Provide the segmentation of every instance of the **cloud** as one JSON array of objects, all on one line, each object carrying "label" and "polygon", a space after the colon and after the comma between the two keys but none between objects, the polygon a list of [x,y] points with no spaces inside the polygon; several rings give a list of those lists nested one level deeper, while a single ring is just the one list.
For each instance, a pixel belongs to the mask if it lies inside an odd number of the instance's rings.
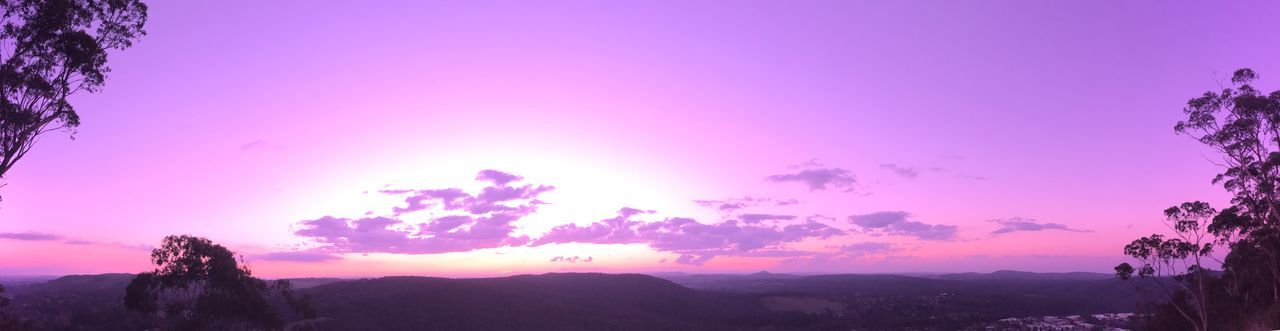
[{"label": "cloud", "polygon": [[737,217],[745,223],[752,224],[756,224],[765,221],[773,221],[792,220],[797,218],[796,216],[792,215],[759,214],[742,214]]},{"label": "cloud", "polygon": [[266,141],[259,139],[260,140],[255,140],[251,142],[240,145],[239,148],[242,151],[247,151],[251,150],[265,147],[267,145]]},{"label": "cloud", "polygon": [[22,233],[0,233],[0,239],[5,239],[25,241],[48,241],[59,240],[63,238],[62,236],[50,233],[30,232],[24,232]]},{"label": "cloud", "polygon": [[56,234],[39,232],[27,232],[17,233],[9,232],[7,233],[0,233],[0,240],[39,241],[59,241],[63,244],[80,246],[95,245],[126,249],[137,250],[150,251],[154,249],[152,246],[143,244],[126,244],[118,242],[104,242],[75,238],[71,238]]},{"label": "cloud", "polygon": [[476,179],[482,181],[488,181],[498,185],[505,185],[511,182],[522,180],[523,177],[495,170],[488,169],[490,170],[483,170],[477,174]]},{"label": "cloud", "polygon": [[283,252],[275,252],[257,255],[258,259],[273,261],[304,262],[322,262],[336,260],[341,260],[340,256],[324,252],[308,251],[287,251]]},{"label": "cloud", "polygon": [[606,219],[584,226],[573,224],[558,225],[530,242],[530,246],[538,246],[555,243],[571,243],[618,244],[639,243],[644,242],[635,228],[641,223],[630,218],[638,214],[640,210],[632,208],[622,208],[616,217]]},{"label": "cloud", "polygon": [[683,254],[678,256],[675,262],[681,264],[700,266],[715,256],[716,255],[701,255]]},{"label": "cloud", "polygon": [[911,179],[917,178],[925,172],[942,173],[951,173],[953,177],[957,178],[984,181],[988,179],[983,176],[972,175],[960,173],[954,173],[945,168],[936,166],[924,168],[906,165],[902,165],[893,163],[880,164],[880,168],[888,170],[901,177]]},{"label": "cloud", "polygon": [[889,170],[899,176],[907,178],[915,178],[919,176],[921,171],[919,168],[912,167],[908,166],[904,166],[891,163],[880,164],[881,168]]},{"label": "cloud", "polygon": [[[507,184],[524,179],[522,177],[494,170],[484,170],[477,173],[476,180],[482,182],[488,182],[492,184],[484,188],[476,195],[472,195],[459,188],[433,189],[384,189],[379,192],[390,195],[404,195],[405,206],[392,208],[392,212],[396,215],[436,208],[446,211],[462,211],[473,214],[482,214],[494,212],[510,212],[527,214],[536,206],[545,203],[536,198],[541,194],[553,190],[554,186],[536,185],[512,186]],[[505,204],[509,202],[518,202],[516,206]]]},{"label": "cloud", "polygon": [[744,225],[735,220],[729,220],[713,224],[705,224],[689,218],[674,217],[654,222],[643,222],[631,219],[634,214],[623,208],[617,216],[582,226],[571,224],[558,226],[532,241],[531,247],[554,243],[630,244],[639,243],[646,244],[654,250],[679,254],[676,263],[699,265],[716,256],[748,256],[766,251],[784,249],[784,244],[811,238],[826,238],[844,234],[844,231],[816,221],[808,221],[784,226]]},{"label": "cloud", "polygon": [[329,216],[301,222],[301,228],[294,234],[315,240],[323,249],[337,252],[374,253],[427,254],[470,251],[480,249],[523,245],[529,241],[527,237],[514,237],[510,235],[514,228],[510,223],[520,218],[509,214],[497,214],[490,216],[466,219],[466,224],[448,230],[432,229],[432,222],[420,223],[415,229],[413,225],[399,219],[387,217],[371,217],[355,219],[338,218]]},{"label": "cloud", "polygon": [[984,181],[988,180],[988,178],[984,176],[975,175],[961,174],[956,174],[955,176],[956,178],[967,179],[975,180],[980,181]]},{"label": "cloud", "polygon": [[858,257],[886,253],[895,250],[895,248],[893,244],[882,242],[865,242],[861,243],[858,243],[846,245],[840,247],[840,252],[848,255]]},{"label": "cloud", "polygon": [[584,258],[581,258],[577,256],[556,256],[549,260],[549,262],[577,263],[578,262],[589,263],[593,261],[593,259],[590,255]]},{"label": "cloud", "polygon": [[953,225],[927,224],[922,222],[907,220],[912,215],[903,211],[882,211],[863,215],[854,215],[849,217],[849,222],[859,227],[865,232],[875,234],[884,234],[910,236],[923,240],[953,240],[959,227]]},{"label": "cloud", "polygon": [[[368,216],[360,218],[344,218],[330,216],[299,222],[295,235],[309,238],[321,246],[315,250],[325,252],[426,254],[469,251],[487,248],[526,245],[530,239],[526,236],[512,236],[515,227],[511,224],[534,212],[543,202],[537,199],[539,195],[552,190],[553,186],[533,185],[511,185],[522,177],[493,170],[484,170],[476,176],[477,181],[490,183],[474,195],[458,188],[432,189],[407,189],[381,190],[384,194],[404,196],[405,205],[392,208],[393,216]],[[432,217],[426,222],[412,223],[402,218],[404,214],[430,210]]]},{"label": "cloud", "polygon": [[892,258],[886,254],[900,250],[896,245],[884,242],[862,242],[840,246],[837,251],[794,256],[781,262],[780,266],[787,268],[801,267],[808,268],[816,267],[828,269],[833,265],[856,263],[862,263],[873,257]]},{"label": "cloud", "polygon": [[1002,234],[1023,231],[1032,231],[1055,230],[1075,232],[1093,232],[1090,230],[1074,229],[1062,224],[1054,223],[1040,223],[1036,220],[1032,219],[1017,217],[1002,219],[993,219],[988,221],[998,224],[1000,227],[990,233],[995,234]]},{"label": "cloud", "polygon": [[821,190],[825,190],[829,188],[840,189],[846,192],[851,192],[857,181],[854,175],[849,170],[838,168],[808,168],[795,173],[774,175],[769,176],[765,178],[766,181],[777,182],[799,182],[803,183],[812,191]]},{"label": "cloud", "polygon": [[785,206],[798,204],[801,202],[796,199],[782,199],[764,198],[745,196],[746,197],[718,200],[694,200],[694,202],[700,206],[714,209],[721,212],[730,213],[743,209],[761,206],[770,204],[778,206]]}]

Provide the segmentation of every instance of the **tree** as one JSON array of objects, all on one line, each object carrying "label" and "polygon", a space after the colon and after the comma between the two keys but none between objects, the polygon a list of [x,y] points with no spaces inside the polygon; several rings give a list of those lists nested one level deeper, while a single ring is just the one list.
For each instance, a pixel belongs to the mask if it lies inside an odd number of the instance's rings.
[{"label": "tree", "polygon": [[[1207,228],[1209,221],[1218,213],[1208,203],[1196,201],[1186,203],[1166,209],[1165,214],[1169,226],[1175,233],[1177,237],[1169,238],[1159,234],[1155,234],[1135,240],[1125,247],[1125,254],[1138,260],[1140,265],[1136,269],[1126,262],[1116,267],[1117,275],[1123,279],[1130,279],[1136,271],[1140,278],[1152,280],[1163,296],[1177,300],[1172,306],[1179,315],[1193,325],[1196,330],[1209,330],[1208,289],[1206,283],[1211,281],[1212,275],[1205,269],[1204,264],[1213,258],[1213,238]],[[1171,277],[1175,281],[1169,282],[1162,281],[1163,277]],[[1165,283],[1172,283],[1172,287]]]},{"label": "tree", "polygon": [[280,329],[284,323],[268,301],[272,289],[279,291],[286,301],[306,317],[314,317],[314,311],[309,308],[309,298],[295,299],[288,281],[281,280],[270,286],[262,280],[252,277],[250,270],[239,264],[231,251],[204,238],[183,235],[166,237],[160,247],[153,250],[151,257],[157,269],[138,274],[127,287],[124,305],[130,310],[156,315],[168,321],[174,329],[189,330],[218,329]]},{"label": "tree", "polygon": [[0,285],[0,330],[29,330],[34,328],[32,321],[26,320],[5,312],[2,309],[10,305],[10,299],[4,296],[5,289],[3,285]]},{"label": "tree", "polygon": [[147,6],[139,0],[0,0],[0,77],[0,178],[22,159],[42,134],[59,129],[74,130],[80,123],[80,116],[67,98],[81,91],[92,93],[101,89],[110,70],[107,64],[107,50],[124,50],[145,34],[144,27],[147,17]]},{"label": "tree", "polygon": [[[1280,327],[1280,90],[1265,93],[1251,85],[1260,76],[1251,69],[1240,69],[1233,73],[1230,86],[1216,92],[1210,91],[1188,101],[1183,111],[1188,117],[1174,126],[1176,133],[1188,136],[1218,152],[1223,172],[1213,177],[1213,182],[1221,185],[1233,195],[1231,206],[1213,214],[1210,208],[1184,205],[1177,212],[1179,221],[1185,217],[1196,221],[1185,224],[1194,228],[1192,240],[1185,236],[1187,228],[1173,227],[1179,238],[1169,239],[1154,235],[1136,240],[1125,248],[1125,253],[1144,262],[1137,269],[1126,263],[1116,267],[1117,274],[1125,279],[1136,271],[1140,276],[1157,276],[1163,274],[1158,265],[1169,260],[1212,257],[1213,246],[1230,249],[1222,260],[1220,278],[1206,271],[1200,259],[1195,260],[1185,273],[1171,269],[1177,289],[1167,297],[1171,300],[1156,309],[1153,325],[1170,326],[1165,319],[1182,319],[1192,322],[1196,329],[1266,329]],[[1205,225],[1206,217],[1212,214],[1212,218]]]}]

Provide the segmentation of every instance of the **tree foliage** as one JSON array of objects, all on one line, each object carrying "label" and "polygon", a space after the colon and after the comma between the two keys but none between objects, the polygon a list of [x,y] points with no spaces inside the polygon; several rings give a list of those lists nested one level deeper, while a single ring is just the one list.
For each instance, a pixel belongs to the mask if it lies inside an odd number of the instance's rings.
[{"label": "tree foliage", "polygon": [[[1174,237],[1155,234],[1137,239],[1125,246],[1124,253],[1140,262],[1137,269],[1125,262],[1116,267],[1117,275],[1123,279],[1129,279],[1136,273],[1140,278],[1153,280],[1163,297],[1171,298],[1176,304],[1171,306],[1174,311],[1198,330],[1207,330],[1209,321],[1209,307],[1206,283],[1212,281],[1211,273],[1203,266],[1211,260],[1214,246],[1207,225],[1218,212],[1207,203],[1198,201],[1185,203],[1166,209],[1165,213],[1167,224],[1175,233]],[[1172,282],[1160,281],[1160,277],[1172,277]]]},{"label": "tree foliage", "polygon": [[[1125,253],[1139,261],[1138,267],[1125,263],[1116,267],[1117,274],[1124,279],[1136,274],[1142,278],[1157,279],[1162,276],[1170,276],[1175,289],[1166,296],[1170,300],[1156,309],[1152,327],[1205,330],[1210,329],[1268,329],[1280,327],[1280,90],[1265,93],[1252,85],[1260,76],[1251,69],[1240,69],[1233,73],[1230,86],[1189,100],[1184,110],[1187,118],[1174,126],[1175,132],[1192,138],[1216,151],[1224,171],[1213,178],[1213,182],[1221,185],[1232,194],[1231,206],[1218,212],[1201,202],[1189,203],[1166,211],[1176,237],[1169,238],[1156,234],[1136,240],[1125,247]],[[1214,249],[1220,247],[1230,249],[1221,260],[1214,259]],[[1221,266],[1222,273],[1206,272],[1211,261]],[[1169,321],[1179,319],[1190,323],[1180,324]]]},{"label": "tree foliage", "polygon": [[23,319],[3,311],[4,308],[10,305],[10,299],[4,296],[5,289],[4,285],[0,285],[0,330],[26,330],[33,329],[33,325],[31,321]]},{"label": "tree foliage", "polygon": [[73,129],[80,124],[80,117],[67,98],[79,92],[96,92],[102,87],[109,72],[107,50],[128,48],[145,34],[144,28],[147,18],[147,6],[139,0],[0,0],[0,110],[0,178],[27,153],[41,134],[58,129]]},{"label": "tree foliage", "polygon": [[309,307],[309,298],[294,298],[291,283],[285,280],[279,280],[270,285],[265,281],[252,277],[250,270],[239,263],[231,251],[204,238],[183,235],[166,237],[161,247],[154,249],[151,255],[155,270],[138,274],[126,288],[125,305],[130,310],[156,315],[170,322],[172,328],[186,330],[217,329],[280,329],[284,323],[269,302],[272,290],[278,291],[287,302],[307,318],[314,317],[314,310]]}]

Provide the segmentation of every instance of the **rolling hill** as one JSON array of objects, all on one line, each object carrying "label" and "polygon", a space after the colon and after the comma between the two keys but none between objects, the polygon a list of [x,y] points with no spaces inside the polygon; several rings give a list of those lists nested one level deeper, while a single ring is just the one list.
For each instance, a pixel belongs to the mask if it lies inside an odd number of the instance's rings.
[{"label": "rolling hill", "polygon": [[[843,330],[854,328],[870,330],[947,330],[964,329],[1012,317],[1076,315],[1135,311],[1139,304],[1133,284],[1088,273],[1046,274],[1004,271],[986,274],[960,274],[921,276],[858,274],[822,275],[796,275],[769,273],[734,275],[659,274],[664,278],[637,274],[565,273],[487,278],[458,279],[408,276],[352,280],[317,278],[296,280],[298,293],[310,295],[321,318],[307,322],[322,330],[419,330],[423,329],[518,330]],[[144,317],[124,310],[121,304],[125,287],[133,276],[126,274],[65,276],[48,281],[10,286],[14,305],[7,309],[37,321],[43,330],[138,330],[155,324]],[[296,321],[296,315],[284,313],[285,318]]]}]

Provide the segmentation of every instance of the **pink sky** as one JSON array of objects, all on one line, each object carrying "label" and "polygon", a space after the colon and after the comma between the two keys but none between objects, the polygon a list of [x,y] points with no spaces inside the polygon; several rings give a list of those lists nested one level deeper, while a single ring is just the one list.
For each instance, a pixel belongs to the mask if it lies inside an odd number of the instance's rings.
[{"label": "pink sky", "polygon": [[[111,55],[112,72],[104,92],[75,97],[84,122],[73,139],[52,132],[6,177],[0,204],[0,274],[136,272],[149,269],[146,248],[172,233],[205,236],[242,254],[262,276],[487,275],[573,270],[723,272],[928,272],[1017,270],[1108,272],[1129,240],[1162,230],[1161,209],[1187,200],[1204,200],[1224,207],[1228,196],[1209,181],[1216,172],[1210,151],[1171,131],[1186,100],[1216,86],[1238,67],[1259,70],[1264,88],[1280,86],[1279,42],[1276,2],[863,2],[689,1],[597,2],[384,2],[373,4],[269,1],[213,2],[152,2],[148,37],[131,49]],[[466,196],[451,207],[424,190],[457,188]],[[522,177],[519,181],[476,180],[487,168]],[[746,196],[756,200],[747,208],[723,212],[714,201],[740,202]],[[403,210],[413,196],[428,203],[423,210]],[[649,211],[618,218],[623,207]]]}]

